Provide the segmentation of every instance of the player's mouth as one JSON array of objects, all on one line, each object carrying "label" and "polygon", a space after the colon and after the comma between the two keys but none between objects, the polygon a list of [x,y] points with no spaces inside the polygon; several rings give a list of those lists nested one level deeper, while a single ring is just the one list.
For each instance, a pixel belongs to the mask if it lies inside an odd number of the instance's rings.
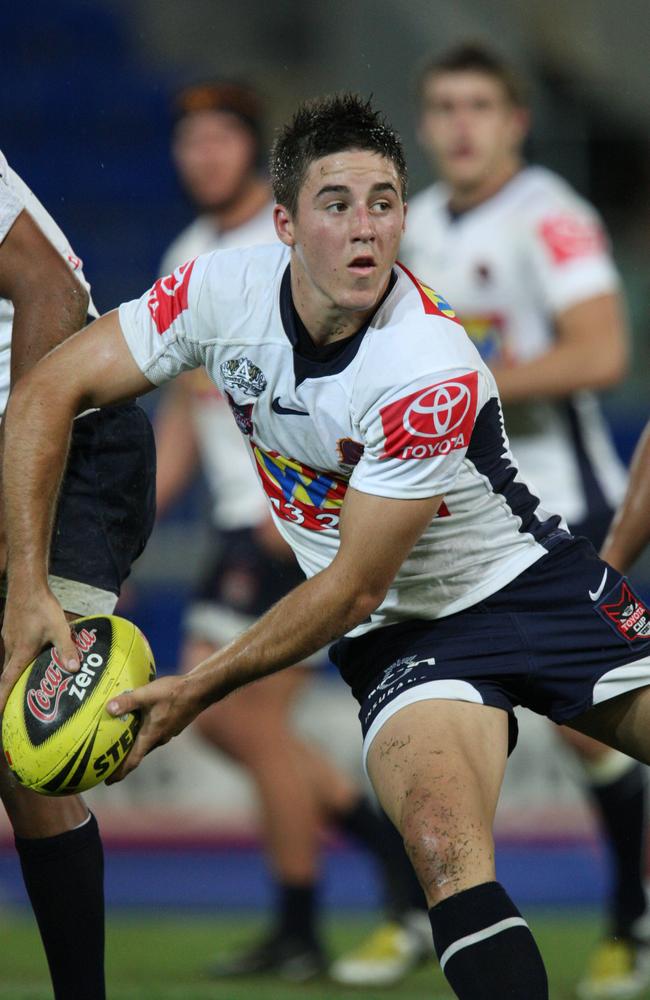
[{"label": "player's mouth", "polygon": [[365,277],[371,274],[376,268],[376,263],[374,259],[371,255],[359,255],[352,260],[347,266],[349,271],[350,271],[356,275]]}]

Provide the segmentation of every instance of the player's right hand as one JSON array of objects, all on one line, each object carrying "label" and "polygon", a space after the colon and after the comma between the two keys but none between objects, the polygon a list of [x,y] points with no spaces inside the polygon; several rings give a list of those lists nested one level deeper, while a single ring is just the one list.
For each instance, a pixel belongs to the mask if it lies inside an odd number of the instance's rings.
[{"label": "player's right hand", "polygon": [[18,593],[10,588],[5,605],[2,633],[5,650],[5,657],[0,684],[0,713],[4,708],[9,694],[16,682],[30,662],[48,645],[55,646],[60,664],[69,672],[76,672],[80,665],[79,655],[72,638],[69,624],[59,603],[47,588]]}]

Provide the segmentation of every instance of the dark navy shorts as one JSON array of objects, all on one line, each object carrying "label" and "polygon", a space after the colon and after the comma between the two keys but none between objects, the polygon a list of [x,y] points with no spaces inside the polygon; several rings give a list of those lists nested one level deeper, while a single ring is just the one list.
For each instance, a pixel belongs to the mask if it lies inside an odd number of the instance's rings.
[{"label": "dark navy shorts", "polygon": [[364,738],[364,757],[382,725],[401,708],[416,701],[437,698],[466,701],[502,708],[510,715],[510,751],[515,747],[517,731],[513,708],[520,704],[561,724],[575,718],[594,705],[650,683],[650,611],[628,580],[601,560],[587,539],[568,538],[491,597],[459,613],[435,620],[414,620],[379,629],[355,639],[341,639],[329,652],[361,706],[360,717]]},{"label": "dark navy shorts", "polygon": [[50,587],[66,610],[82,614],[109,613],[113,610],[123,582],[129,574],[132,563],[141,554],[152,530],[155,517],[155,446],[152,428],[145,412],[135,402],[96,410],[75,420],[66,472],[62,485],[53,533],[50,560]]},{"label": "dark navy shorts", "polygon": [[221,646],[232,640],[291,590],[304,581],[305,577],[294,557],[290,555],[285,559],[270,554],[259,541],[253,529],[214,532],[211,547],[211,554],[192,599],[185,621],[185,630],[194,637]]}]

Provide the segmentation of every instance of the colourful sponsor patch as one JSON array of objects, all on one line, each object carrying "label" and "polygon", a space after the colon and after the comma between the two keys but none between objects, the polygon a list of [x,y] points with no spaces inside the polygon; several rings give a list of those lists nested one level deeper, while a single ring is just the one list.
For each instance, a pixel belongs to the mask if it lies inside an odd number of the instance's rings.
[{"label": "colourful sponsor patch", "polygon": [[606,238],[602,228],[597,222],[577,217],[573,215],[565,214],[550,217],[542,221],[539,227],[539,231],[543,241],[550,252],[555,264],[561,265],[577,258],[599,255],[606,246]]},{"label": "colourful sponsor patch", "polygon": [[477,406],[478,388],[478,372],[471,372],[466,375],[444,381],[421,389],[383,407],[380,411],[385,437],[385,444],[381,458],[422,459],[443,456],[453,450],[467,448],[474,424]]},{"label": "colourful sponsor patch", "polygon": [[650,610],[642,600],[635,594],[627,580],[623,578],[618,583],[596,606],[596,610],[613,628],[617,633],[630,642],[648,642],[650,638]]},{"label": "colourful sponsor patch", "polygon": [[501,314],[494,313],[487,314],[461,315],[460,320],[465,330],[479,352],[482,359],[487,362],[499,360],[504,352],[504,341],[505,319]]},{"label": "colourful sponsor patch", "polygon": [[341,507],[347,490],[347,482],[331,473],[315,470],[294,460],[288,459],[275,452],[267,452],[253,444],[253,452],[262,485],[278,517],[311,530],[320,531],[338,528]]},{"label": "colourful sponsor patch", "polygon": [[188,308],[189,282],[196,258],[181,265],[171,274],[157,280],[149,292],[147,299],[147,306],[157,330],[161,335],[167,331],[178,316]]},{"label": "colourful sponsor patch", "polygon": [[439,315],[458,323],[460,322],[455,313],[449,304],[442,296],[419,280],[401,263],[396,262],[413,283],[419,292],[425,312],[430,315]]}]

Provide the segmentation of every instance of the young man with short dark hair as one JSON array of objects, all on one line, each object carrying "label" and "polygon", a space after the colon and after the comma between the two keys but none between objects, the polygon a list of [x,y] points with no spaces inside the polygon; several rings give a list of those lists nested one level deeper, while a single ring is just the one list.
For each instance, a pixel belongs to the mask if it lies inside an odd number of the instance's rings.
[{"label": "young man with short dark hair", "polygon": [[[625,369],[627,334],[619,280],[603,227],[594,209],[554,172],[524,162],[522,147],[530,123],[524,86],[511,66],[491,50],[475,45],[462,45],[427,63],[419,78],[419,138],[442,178],[411,199],[408,229],[400,251],[401,259],[424,280],[434,280],[443,289],[497,381],[511,447],[523,474],[549,509],[563,514],[572,532],[599,546],[624,488],[625,475],[593,391],[620,381]],[[641,994],[650,980],[650,932],[645,891],[645,780],[640,764],[563,726],[557,732],[577,755],[614,864],[606,936],[594,951],[578,989],[583,1000]]]},{"label": "young man with short dark hair", "polygon": [[[399,139],[368,103],[347,94],[302,107],[284,129],[273,150],[273,183],[294,208],[278,202],[274,220],[281,245],[200,256],[57,351],[26,378],[9,407],[4,466],[9,545],[9,590],[5,632],[8,656],[0,691],[3,700],[35,649],[52,641],[72,670],[77,657],[59,606],[48,590],[44,568],[49,518],[74,412],[136,393],[201,363],[231,401],[280,531],[293,547],[308,578],[247,631],[184,677],[167,677],[109,703],[113,715],[136,709],[144,714],[140,734],[117,779],[134,769],[147,751],[173,737],[213,701],[338,639],[332,653],[360,703],[367,769],[382,805],[400,831],[428,900],[434,941],[445,974],[460,1000],[548,1000],[544,964],[524,918],[496,880],[492,822],[509,750],[516,742],[515,704],[523,703],[650,760],[650,628],[630,636],[617,610],[623,579],[545,511],[520,479],[506,440],[495,381],[443,298],[394,263],[405,222],[405,166]],[[602,599],[592,603],[587,593],[605,579]]]}]

